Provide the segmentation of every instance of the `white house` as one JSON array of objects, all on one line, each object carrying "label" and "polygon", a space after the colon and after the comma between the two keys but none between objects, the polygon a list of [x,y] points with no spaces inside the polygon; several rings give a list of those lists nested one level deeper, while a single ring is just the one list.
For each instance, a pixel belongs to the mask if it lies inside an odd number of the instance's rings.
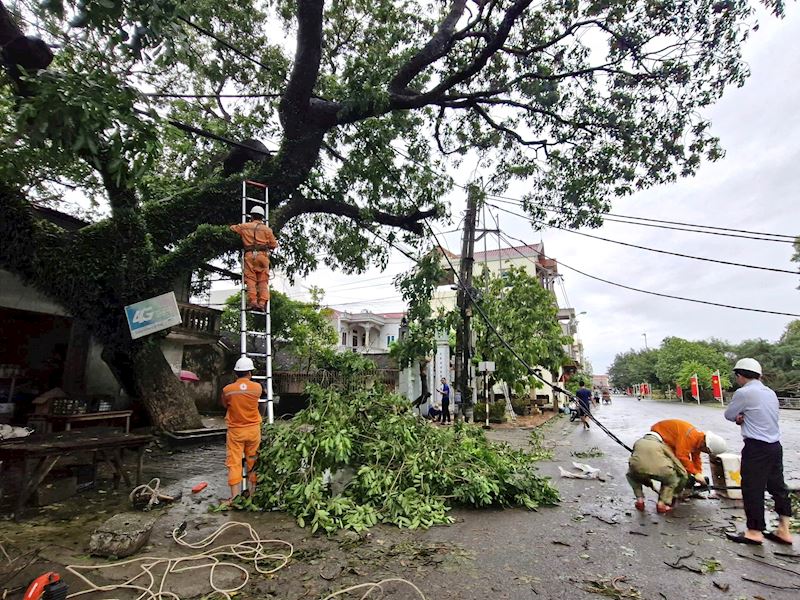
[{"label": "white house", "polygon": [[401,322],[404,316],[403,312],[387,313],[375,313],[366,309],[355,313],[332,310],[330,320],[337,333],[338,341],[337,351],[351,351],[366,354],[376,354],[388,352],[391,345],[399,339]]}]

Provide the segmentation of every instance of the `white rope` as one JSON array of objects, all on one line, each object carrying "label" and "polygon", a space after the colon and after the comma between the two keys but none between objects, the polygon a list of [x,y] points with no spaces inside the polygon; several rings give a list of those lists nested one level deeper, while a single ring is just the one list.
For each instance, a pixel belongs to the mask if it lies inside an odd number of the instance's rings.
[{"label": "white rope", "polygon": [[132,505],[135,501],[137,494],[149,494],[150,496],[148,500],[147,507],[143,510],[150,510],[155,505],[160,503],[160,478],[153,478],[146,484],[140,485],[134,488],[129,495],[129,499]]},{"label": "white rope", "polygon": [[[161,600],[166,598],[180,600],[178,595],[165,589],[170,574],[184,573],[192,570],[209,569],[209,588],[228,600],[232,598],[231,594],[243,588],[249,582],[250,572],[240,565],[223,559],[236,559],[252,563],[255,570],[262,574],[271,574],[283,568],[288,562],[293,552],[293,546],[288,541],[259,538],[257,532],[247,523],[229,522],[224,524],[213,533],[202,540],[191,543],[183,540],[185,533],[179,527],[172,531],[173,540],[184,548],[201,549],[208,547],[221,535],[230,529],[241,527],[247,530],[250,538],[240,542],[220,545],[194,555],[175,558],[145,556],[105,565],[68,565],[66,569],[85,583],[89,588],[70,594],[68,598],[99,592],[110,592],[122,589],[141,591],[136,600]],[[121,584],[99,585],[82,573],[116,568],[135,563],[140,564],[140,572]],[[215,575],[218,568],[238,570],[241,574],[241,583],[232,588],[224,588],[217,584]],[[288,553],[268,550],[267,545],[282,545],[288,547]],[[267,561],[279,563],[268,568],[262,564]],[[145,576],[147,581],[139,582]]]},{"label": "white rope", "polygon": [[[245,587],[250,580],[250,572],[241,565],[220,559],[226,558],[251,563],[256,572],[266,575],[274,573],[286,566],[293,553],[293,544],[282,540],[261,538],[249,523],[231,521],[222,525],[214,532],[203,539],[195,542],[188,542],[184,540],[186,534],[180,526],[172,531],[173,540],[179,545],[189,549],[202,550],[212,545],[219,536],[233,528],[245,528],[250,538],[234,543],[220,545],[196,554],[175,558],[145,556],[104,565],[69,565],[65,569],[87,584],[87,589],[68,594],[67,598],[73,598],[87,594],[123,590],[131,590],[141,592],[135,600],[181,600],[179,595],[165,589],[170,575],[203,569],[209,569],[208,581],[210,589],[227,599],[232,600],[232,594]],[[135,563],[140,563],[140,572],[122,583],[117,584],[99,585],[83,573],[117,568]],[[389,583],[401,583],[412,587],[421,600],[426,600],[425,596],[415,584],[402,578],[389,578],[378,582],[355,585],[330,594],[322,600],[330,600],[355,591],[366,590],[360,600],[366,600],[375,590],[384,591],[382,585]],[[214,580],[217,568],[238,570],[241,574],[241,582],[234,587],[224,588]],[[269,544],[288,547],[288,553],[268,550]],[[263,562],[269,562],[272,566],[266,567]]]}]

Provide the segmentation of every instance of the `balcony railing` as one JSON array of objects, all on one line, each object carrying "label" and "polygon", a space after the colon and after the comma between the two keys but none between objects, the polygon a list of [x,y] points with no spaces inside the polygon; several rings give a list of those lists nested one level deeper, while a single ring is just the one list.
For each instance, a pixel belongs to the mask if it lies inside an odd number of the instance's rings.
[{"label": "balcony railing", "polygon": [[182,323],[172,328],[177,333],[190,334],[205,337],[219,337],[221,311],[193,304],[179,302],[178,305],[180,314],[182,319]]}]

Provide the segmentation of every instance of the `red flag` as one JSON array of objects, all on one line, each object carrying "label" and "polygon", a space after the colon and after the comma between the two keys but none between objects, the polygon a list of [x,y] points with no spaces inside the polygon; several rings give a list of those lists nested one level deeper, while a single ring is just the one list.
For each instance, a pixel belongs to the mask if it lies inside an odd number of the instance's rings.
[{"label": "red flag", "polygon": [[633,395],[633,391],[632,388],[628,387],[626,391],[628,396],[632,396]]},{"label": "red flag", "polygon": [[723,397],[720,378],[718,370],[712,377],[712,387],[714,398],[721,401]]},{"label": "red flag", "polygon": [[682,399],[683,397],[683,390],[680,384],[677,384],[676,387],[676,394],[678,398]]},{"label": "red flag", "polygon": [[699,396],[699,386],[697,374],[695,374],[690,378],[691,386],[691,394],[693,398],[699,402],[700,397]]}]

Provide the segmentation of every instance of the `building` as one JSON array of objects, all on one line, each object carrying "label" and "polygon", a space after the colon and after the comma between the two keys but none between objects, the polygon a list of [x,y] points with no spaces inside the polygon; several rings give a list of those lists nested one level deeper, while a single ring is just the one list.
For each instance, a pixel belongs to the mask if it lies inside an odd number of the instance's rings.
[{"label": "building", "polygon": [[[114,408],[126,408],[129,401],[108,366],[102,359],[102,345],[94,338],[89,324],[76,317],[35,289],[26,285],[11,272],[0,269],[0,366],[0,404],[20,404],[7,410],[6,414],[13,411],[18,419],[22,417],[33,397],[58,386],[72,397],[89,400],[101,397],[112,402]],[[175,290],[182,323],[172,329],[162,342],[162,352],[176,375],[182,370],[184,350],[187,346],[217,344],[220,312],[188,302],[189,277],[176,283]],[[44,207],[34,207],[38,215],[67,230],[76,231],[89,224],[79,219]]]},{"label": "building", "polygon": [[[543,243],[479,251],[474,252],[473,278],[487,270],[494,275],[501,275],[512,266],[523,269],[529,274],[534,273],[541,286],[555,295],[555,282],[559,277],[557,260],[550,258],[546,255]],[[579,368],[584,361],[582,344],[577,336],[577,325],[576,314],[574,308],[560,308],[557,316],[564,334],[573,338],[572,344],[564,345],[564,351],[571,360],[574,367]],[[457,293],[454,274],[450,271],[435,294],[432,304],[434,309],[452,310],[456,305]],[[531,392],[538,404],[549,404],[556,408],[560,402],[548,384],[539,384],[542,386]],[[559,381],[563,381],[564,372],[552,373],[547,369],[540,367],[536,370],[546,382],[557,385]],[[461,257],[441,248],[443,265],[449,272],[451,263],[458,270]]]},{"label": "building", "polygon": [[360,312],[353,313],[331,310],[330,321],[337,333],[338,339],[337,351],[350,351],[368,354],[380,354],[388,352],[392,344],[399,339],[401,322],[406,314],[401,312],[389,313],[375,313],[365,309]]},{"label": "building", "polygon": [[599,375],[592,375],[592,387],[600,389],[610,389],[609,380],[609,376],[606,374]]}]

